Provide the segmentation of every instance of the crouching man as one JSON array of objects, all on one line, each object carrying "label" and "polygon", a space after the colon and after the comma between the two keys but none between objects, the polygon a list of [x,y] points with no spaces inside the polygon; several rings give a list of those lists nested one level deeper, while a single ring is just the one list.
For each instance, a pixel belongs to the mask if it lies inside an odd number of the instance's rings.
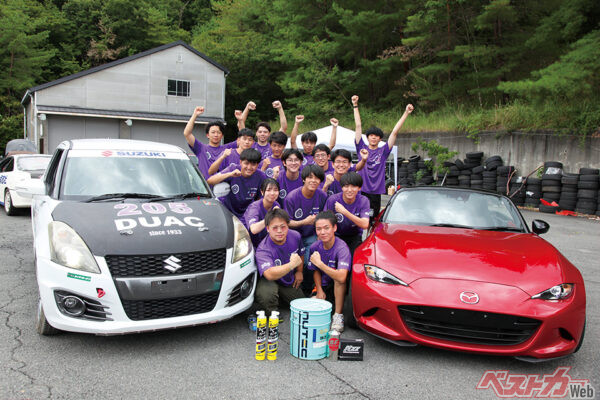
[{"label": "crouching man", "polygon": [[315,227],[318,240],[310,246],[310,261],[307,268],[313,270],[316,293],[316,298],[325,299],[333,303],[335,312],[332,319],[331,329],[341,333],[344,329],[343,307],[346,290],[346,281],[351,265],[351,257],[349,248],[344,241],[336,237],[337,223],[335,214],[331,211],[323,211],[316,216]]},{"label": "crouching man", "polygon": [[303,280],[303,259],[304,249],[301,236],[297,231],[289,230],[290,217],[285,210],[278,208],[272,208],[266,215],[264,220],[268,235],[260,243],[257,248],[255,258],[260,277],[258,281],[255,296],[255,301],[260,309],[265,310],[268,316],[274,310],[278,310],[280,299],[287,303],[295,299],[305,297],[300,287]]}]

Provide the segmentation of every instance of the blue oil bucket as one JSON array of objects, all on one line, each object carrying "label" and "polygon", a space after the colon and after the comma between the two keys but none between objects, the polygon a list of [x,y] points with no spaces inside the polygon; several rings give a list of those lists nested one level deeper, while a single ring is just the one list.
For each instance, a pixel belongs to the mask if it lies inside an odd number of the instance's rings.
[{"label": "blue oil bucket", "polygon": [[319,299],[304,298],[293,300],[290,304],[291,315],[290,322],[291,327],[290,349],[292,356],[302,359],[311,360],[316,360],[324,358],[328,356],[328,335],[331,319],[332,304],[328,301]]}]

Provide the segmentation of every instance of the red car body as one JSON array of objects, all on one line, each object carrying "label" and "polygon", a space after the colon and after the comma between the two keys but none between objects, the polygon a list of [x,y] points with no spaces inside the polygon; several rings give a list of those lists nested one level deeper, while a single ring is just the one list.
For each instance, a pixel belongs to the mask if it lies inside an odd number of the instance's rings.
[{"label": "red car body", "polygon": [[[516,356],[526,360],[553,358],[573,353],[583,338],[586,302],[585,289],[581,273],[558,250],[534,233],[497,231],[414,225],[404,225],[376,222],[369,236],[354,254],[352,276],[352,300],[354,315],[359,327],[381,338],[403,345],[419,344],[439,348],[477,353]],[[535,295],[561,283],[574,283],[573,295],[561,300],[532,299]],[[365,264],[379,267],[405,282],[408,286],[378,282],[365,275]]]}]

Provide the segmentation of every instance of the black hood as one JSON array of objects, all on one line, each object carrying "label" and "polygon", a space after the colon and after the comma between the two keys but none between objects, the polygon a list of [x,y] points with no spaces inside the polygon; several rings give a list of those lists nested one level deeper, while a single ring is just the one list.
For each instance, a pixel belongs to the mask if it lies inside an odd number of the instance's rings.
[{"label": "black hood", "polygon": [[180,202],[148,202],[144,200],[128,199],[124,202],[99,202],[87,203],[72,201],[65,201],[56,206],[52,214],[54,220],[66,223],[78,233],[95,256],[116,255],[134,255],[193,252],[233,247],[233,222],[230,212],[216,199],[186,199]]}]

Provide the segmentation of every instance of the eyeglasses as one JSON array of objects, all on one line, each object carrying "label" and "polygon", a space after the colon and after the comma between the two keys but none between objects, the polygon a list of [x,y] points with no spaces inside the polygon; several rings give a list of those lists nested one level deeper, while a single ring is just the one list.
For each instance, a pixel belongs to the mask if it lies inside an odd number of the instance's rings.
[{"label": "eyeglasses", "polygon": [[327,154],[325,153],[318,153],[320,154],[315,154],[314,157],[316,159],[322,159],[327,158]]},{"label": "eyeglasses", "polygon": [[286,161],[286,163],[300,163],[300,160],[297,158],[288,158]]}]

